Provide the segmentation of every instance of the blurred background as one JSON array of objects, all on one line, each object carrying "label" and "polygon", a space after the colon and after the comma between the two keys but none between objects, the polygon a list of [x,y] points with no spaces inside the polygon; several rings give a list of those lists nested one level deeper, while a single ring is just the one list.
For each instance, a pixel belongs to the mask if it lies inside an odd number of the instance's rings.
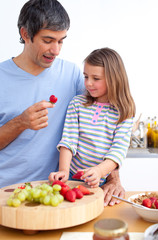
[{"label": "blurred background", "polygon": [[[124,62],[129,79],[131,91],[136,104],[137,111],[136,114],[136,121],[142,113],[140,121],[146,121],[149,116],[152,120],[156,116],[158,116],[157,98],[158,74],[157,60],[158,52],[158,35],[157,31],[158,17],[158,0],[72,0],[59,0],[69,14],[71,21],[71,26],[59,57],[75,62],[82,69],[83,65],[82,63],[85,57],[94,49],[104,47],[109,47],[115,49],[121,56]],[[22,51],[23,45],[19,43],[19,35],[17,25],[17,21],[20,10],[26,0],[7,0],[1,1],[0,16],[0,27],[1,31],[0,46],[0,62],[17,55]]]}]

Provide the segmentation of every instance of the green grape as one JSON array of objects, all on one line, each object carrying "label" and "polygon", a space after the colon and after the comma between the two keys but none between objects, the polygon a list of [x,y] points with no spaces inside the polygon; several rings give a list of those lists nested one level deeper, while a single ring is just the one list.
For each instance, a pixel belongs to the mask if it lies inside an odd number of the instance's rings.
[{"label": "green grape", "polygon": [[12,205],[13,207],[17,207],[20,206],[21,202],[19,199],[15,198],[12,200]]},{"label": "green grape", "polygon": [[21,193],[18,193],[17,197],[21,202],[25,201],[26,197],[24,193],[23,192],[19,192]]},{"label": "green grape", "polygon": [[53,186],[53,191],[60,191],[61,190],[61,186],[57,184],[56,184],[54,185]]},{"label": "green grape", "polygon": [[51,200],[50,201],[51,205],[55,207],[59,205],[59,200],[57,196],[56,195],[52,195],[54,196],[51,196]]},{"label": "green grape", "polygon": [[50,189],[49,188],[49,185],[45,183],[44,182],[41,186],[41,189],[46,190]]},{"label": "green grape", "polygon": [[56,194],[55,196],[57,196],[59,203],[63,202],[64,201],[64,197],[60,194]]},{"label": "green grape", "polygon": [[44,197],[43,202],[44,205],[49,205],[50,203],[50,197],[51,199],[50,195],[48,195]]},{"label": "green grape", "polygon": [[41,190],[41,197],[45,197],[47,195],[47,191],[45,190]]},{"label": "green grape", "polygon": [[39,200],[40,203],[43,204],[44,204],[44,197],[40,197]]},{"label": "green grape", "polygon": [[48,185],[47,191],[50,193],[54,192],[53,191],[53,187],[52,187]]},{"label": "green grape", "polygon": [[17,188],[16,188],[13,193],[17,193],[21,191],[21,189]]},{"label": "green grape", "polygon": [[28,192],[28,195],[26,199],[30,202],[33,201],[33,197],[31,193],[32,192]]},{"label": "green grape", "polygon": [[41,189],[35,188],[35,189],[32,196],[33,196],[33,199],[38,198],[40,197],[41,193]]},{"label": "green grape", "polygon": [[31,186],[27,185],[26,185],[25,189],[26,191],[30,191],[32,189]]},{"label": "green grape", "polygon": [[10,197],[7,201],[7,205],[10,206],[12,206],[12,203],[13,199],[11,198]]},{"label": "green grape", "polygon": [[25,189],[22,189],[21,192],[24,193],[26,198],[27,198],[27,197],[29,193],[30,192]]}]

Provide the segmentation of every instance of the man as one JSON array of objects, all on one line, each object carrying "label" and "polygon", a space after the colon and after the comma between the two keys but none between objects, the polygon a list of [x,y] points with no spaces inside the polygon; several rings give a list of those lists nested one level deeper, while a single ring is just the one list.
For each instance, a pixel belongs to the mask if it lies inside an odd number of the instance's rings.
[{"label": "man", "polygon": [[[68,14],[59,2],[55,0],[30,0],[25,4],[21,10],[18,21],[18,25],[21,43],[25,44],[21,54],[0,64],[0,107],[1,105],[0,114],[0,187],[16,183],[47,179],[51,171],[57,171],[58,168],[59,154],[56,147],[61,138],[66,111],[68,104],[73,97],[83,91],[83,77],[79,69],[75,64],[56,58],[59,54],[64,40],[66,38],[70,23]],[[112,206],[117,200],[111,200],[112,194],[124,196],[124,190],[121,185],[119,179],[118,171],[114,171],[108,178],[106,185],[104,185],[105,199],[105,204],[110,203]],[[53,94],[58,98],[56,106],[49,102],[49,96]]]}]

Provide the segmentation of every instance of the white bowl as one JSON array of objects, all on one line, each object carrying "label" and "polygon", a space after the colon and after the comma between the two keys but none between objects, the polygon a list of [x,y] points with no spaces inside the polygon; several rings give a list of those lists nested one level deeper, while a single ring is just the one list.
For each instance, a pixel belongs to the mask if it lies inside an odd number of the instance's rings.
[{"label": "white bowl", "polygon": [[[138,215],[145,220],[149,222],[158,222],[158,209],[142,208],[140,208],[136,206],[132,205],[132,206]],[[140,196],[146,194],[144,193],[138,193],[140,194],[136,194],[129,197],[128,200],[133,202],[134,199],[139,197]]]}]

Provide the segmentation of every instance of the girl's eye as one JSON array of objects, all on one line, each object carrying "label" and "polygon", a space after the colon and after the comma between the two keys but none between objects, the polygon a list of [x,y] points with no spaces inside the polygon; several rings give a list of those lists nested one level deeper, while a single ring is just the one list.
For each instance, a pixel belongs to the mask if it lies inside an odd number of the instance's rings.
[{"label": "girl's eye", "polygon": [[95,81],[96,79],[96,81],[101,79],[97,78],[94,78]]},{"label": "girl's eye", "polygon": [[84,76],[85,79],[88,79],[88,76]]}]

